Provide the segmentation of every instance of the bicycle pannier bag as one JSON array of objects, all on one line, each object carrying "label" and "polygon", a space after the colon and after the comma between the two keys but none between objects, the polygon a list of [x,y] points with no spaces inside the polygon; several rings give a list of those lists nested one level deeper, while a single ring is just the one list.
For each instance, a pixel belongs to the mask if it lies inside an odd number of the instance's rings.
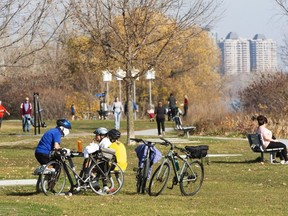
[{"label": "bicycle pannier bag", "polygon": [[198,159],[205,157],[207,155],[209,148],[209,146],[205,145],[200,145],[198,146],[186,146],[185,149],[190,152],[191,157],[194,158],[200,158]]}]

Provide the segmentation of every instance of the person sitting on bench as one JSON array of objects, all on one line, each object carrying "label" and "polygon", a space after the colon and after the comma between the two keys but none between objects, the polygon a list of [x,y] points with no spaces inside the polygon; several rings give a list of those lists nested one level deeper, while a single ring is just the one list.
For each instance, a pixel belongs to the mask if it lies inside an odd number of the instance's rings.
[{"label": "person sitting on bench", "polygon": [[272,132],[266,127],[268,122],[267,118],[265,116],[261,115],[260,114],[257,118],[259,128],[258,126],[256,133],[261,134],[263,138],[263,146],[265,149],[276,148],[283,148],[283,149],[279,154],[279,156],[281,160],[280,164],[288,164],[287,151],[286,145],[285,144],[280,142],[276,139],[273,139]]}]

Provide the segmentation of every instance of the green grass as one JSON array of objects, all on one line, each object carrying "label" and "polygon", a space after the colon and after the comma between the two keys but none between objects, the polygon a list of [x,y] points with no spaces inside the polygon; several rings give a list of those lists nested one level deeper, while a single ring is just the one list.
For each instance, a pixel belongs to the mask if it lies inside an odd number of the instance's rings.
[{"label": "green grass", "polygon": [[[137,160],[134,150],[135,146],[127,146],[128,160],[129,165],[125,174],[125,185],[117,195],[105,197],[95,195],[89,191],[70,196],[46,196],[42,194],[36,194],[34,186],[0,186],[0,215],[103,215],[160,215],[214,215],[262,215],[286,215],[285,204],[288,200],[286,193],[288,186],[288,166],[282,165],[272,165],[267,162],[263,165],[254,160],[259,156],[251,151],[246,140],[223,140],[207,138],[196,138],[190,135],[190,139],[196,141],[200,144],[209,144],[209,154],[242,154],[242,157],[214,157],[209,159],[209,165],[205,164],[205,177],[203,185],[199,193],[192,197],[181,196],[179,186],[175,186],[173,190],[166,189],[159,197],[135,194],[135,175],[132,168],[137,166]],[[34,157],[34,149],[40,139],[40,135],[28,135],[21,132],[21,124],[13,121],[4,121],[0,134],[0,179],[27,179],[36,178],[31,174],[38,165]],[[93,137],[92,131],[99,126],[113,127],[113,121],[76,121],[72,123],[73,129],[70,136],[63,138],[62,145],[72,149],[77,149],[77,140],[81,139],[84,145],[88,145]],[[143,121],[137,121],[135,125],[137,129],[156,128],[154,123]],[[89,135],[72,136],[73,132],[79,134],[85,132]],[[80,166],[82,159],[78,158],[75,163]],[[168,150],[164,147],[160,146],[161,153]],[[177,136],[173,132],[167,136]],[[124,143],[127,137],[122,137]],[[52,126],[55,122],[48,122]],[[41,134],[46,130],[41,130]]]}]

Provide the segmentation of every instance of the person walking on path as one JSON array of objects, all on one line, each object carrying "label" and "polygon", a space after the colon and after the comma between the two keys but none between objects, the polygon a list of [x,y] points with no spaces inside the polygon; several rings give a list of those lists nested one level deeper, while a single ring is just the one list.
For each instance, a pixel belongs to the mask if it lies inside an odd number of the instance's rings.
[{"label": "person walking on path", "polygon": [[183,116],[184,118],[187,114],[188,110],[188,105],[189,103],[187,95],[185,95],[184,98],[184,105],[183,103],[184,107],[184,111]]},{"label": "person walking on path", "polygon": [[123,106],[121,102],[118,97],[115,97],[115,99],[113,105],[114,118],[115,124],[115,129],[118,130],[120,129],[120,126],[121,114],[123,110]]},{"label": "person walking on path", "polygon": [[71,119],[72,121],[75,120],[76,108],[74,104],[75,103],[72,103],[71,108]]},{"label": "person walking on path", "polygon": [[168,109],[169,107],[168,119],[169,121],[175,116],[176,112],[175,110],[176,108],[177,101],[173,94],[174,93],[170,93],[170,96],[168,98]]},{"label": "person walking on path", "polygon": [[2,104],[2,101],[0,101],[0,128],[1,130],[2,123],[4,116],[4,115],[6,112],[9,116],[10,114]]},{"label": "person walking on path", "polygon": [[[159,100],[158,105],[155,110],[156,120],[157,125],[158,133],[159,136],[163,135],[164,137],[165,133],[165,118],[166,110],[163,106],[162,102],[160,101]],[[162,128],[162,132],[161,134],[161,130]]]},{"label": "person walking on path", "polygon": [[22,119],[22,126],[23,132],[29,132],[30,130],[31,121],[32,119],[31,120],[32,109],[32,105],[29,101],[29,99],[30,98],[26,97],[24,102],[22,104],[21,102],[20,108],[20,112]]}]

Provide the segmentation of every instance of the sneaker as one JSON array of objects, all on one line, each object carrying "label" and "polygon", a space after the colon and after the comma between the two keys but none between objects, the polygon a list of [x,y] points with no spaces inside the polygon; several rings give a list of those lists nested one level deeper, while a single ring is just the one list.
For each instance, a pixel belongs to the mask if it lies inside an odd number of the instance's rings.
[{"label": "sneaker", "polygon": [[104,186],[103,189],[103,193],[104,193],[108,194],[110,191],[109,187],[108,186]]},{"label": "sneaker", "polygon": [[282,160],[281,159],[280,164],[288,164],[288,161]]},{"label": "sneaker", "polygon": [[49,167],[45,169],[44,174],[53,174],[55,172],[55,168],[49,168]]},{"label": "sneaker", "polygon": [[41,167],[38,167],[35,169],[33,174],[36,175],[42,174],[43,170],[44,170],[44,166],[39,166]]},{"label": "sneaker", "polygon": [[110,188],[109,193],[112,193],[116,191],[116,189],[114,188]]}]

